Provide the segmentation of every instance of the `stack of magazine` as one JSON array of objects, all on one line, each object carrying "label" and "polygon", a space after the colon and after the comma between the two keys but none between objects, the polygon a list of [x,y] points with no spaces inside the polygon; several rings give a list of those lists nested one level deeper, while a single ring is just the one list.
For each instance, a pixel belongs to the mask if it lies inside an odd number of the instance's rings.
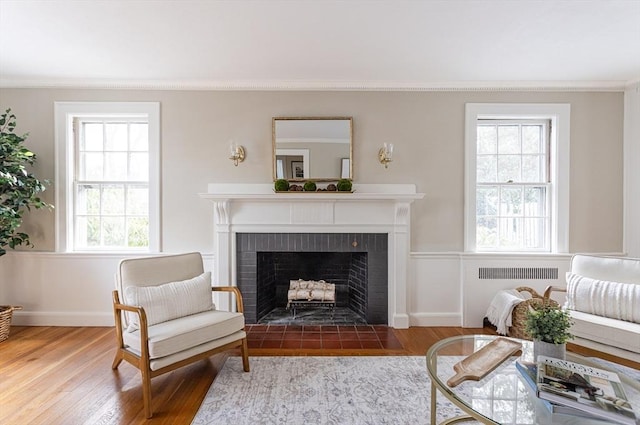
[{"label": "stack of magazine", "polygon": [[557,413],[588,417],[604,420],[613,423],[635,425],[639,423],[636,415],[628,400],[619,377],[616,373],[578,363],[539,355],[537,363],[516,362],[516,368],[520,372],[527,387],[535,393],[545,407],[552,413]]}]

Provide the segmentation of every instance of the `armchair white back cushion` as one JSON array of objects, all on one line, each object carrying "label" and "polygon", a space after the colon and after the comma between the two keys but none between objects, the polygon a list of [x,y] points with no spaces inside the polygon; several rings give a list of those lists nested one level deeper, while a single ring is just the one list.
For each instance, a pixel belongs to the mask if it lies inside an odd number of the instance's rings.
[{"label": "armchair white back cushion", "polygon": [[[211,285],[211,272],[206,272],[193,278],[176,282],[171,282],[156,286],[128,286],[124,292],[125,303],[129,305],[140,306],[144,308],[149,326],[159,323],[213,309]],[[133,332],[140,326],[137,314],[129,314],[129,322],[128,331]]]},{"label": "armchair white back cushion", "polygon": [[[120,261],[118,273],[116,273],[116,288],[122,301],[128,304],[126,297],[126,290],[130,287],[148,287],[161,285],[166,283],[184,281],[202,275],[204,271],[202,256],[199,252],[192,252],[183,254],[167,255],[152,257],[144,257],[127,259]],[[126,313],[124,326],[130,325],[132,315]]]}]

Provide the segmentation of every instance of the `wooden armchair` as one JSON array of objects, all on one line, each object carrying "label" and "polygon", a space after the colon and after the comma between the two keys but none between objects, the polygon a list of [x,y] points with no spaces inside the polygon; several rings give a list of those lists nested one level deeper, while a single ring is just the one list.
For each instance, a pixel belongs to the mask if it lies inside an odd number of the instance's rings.
[{"label": "wooden armchair", "polygon": [[[199,253],[184,254],[121,260],[116,276],[116,289],[113,293],[113,306],[116,329],[117,347],[112,369],[117,369],[123,359],[141,371],[144,408],[146,417],[151,419],[153,412],[151,401],[151,378],[158,376],[225,350],[240,348],[245,372],[249,372],[248,346],[244,326],[243,301],[239,289],[231,286],[211,287],[210,273],[204,273],[202,258]],[[231,293],[235,297],[237,312],[217,311],[212,302],[211,291],[223,291]]]}]

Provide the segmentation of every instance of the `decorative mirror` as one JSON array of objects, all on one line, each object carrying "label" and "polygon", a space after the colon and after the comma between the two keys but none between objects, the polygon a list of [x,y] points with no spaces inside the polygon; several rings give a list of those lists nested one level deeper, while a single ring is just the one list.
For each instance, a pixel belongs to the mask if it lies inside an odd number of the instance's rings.
[{"label": "decorative mirror", "polygon": [[272,121],[273,167],[273,180],[282,179],[298,182],[309,180],[320,181],[334,181],[343,178],[352,179],[352,117],[275,117]]}]

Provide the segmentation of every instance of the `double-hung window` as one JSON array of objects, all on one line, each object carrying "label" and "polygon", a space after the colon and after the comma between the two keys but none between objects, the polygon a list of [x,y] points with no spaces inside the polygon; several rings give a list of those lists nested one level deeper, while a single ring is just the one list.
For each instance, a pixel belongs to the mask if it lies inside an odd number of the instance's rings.
[{"label": "double-hung window", "polygon": [[568,214],[568,143],[569,105],[519,104],[467,104],[466,153],[465,245],[467,251],[484,252],[564,252],[567,248]]},{"label": "double-hung window", "polygon": [[159,251],[158,197],[159,185],[158,173],[159,163],[159,108],[155,103],[56,103],[58,151],[58,179],[60,183],[57,193],[62,208],[59,214],[58,224],[61,230],[58,240],[58,249],[65,251]]},{"label": "double-hung window", "polygon": [[476,249],[480,251],[492,250],[496,251],[515,250],[549,251],[550,236],[549,163],[549,120],[508,119],[510,120],[478,120],[477,129],[476,160]]}]

